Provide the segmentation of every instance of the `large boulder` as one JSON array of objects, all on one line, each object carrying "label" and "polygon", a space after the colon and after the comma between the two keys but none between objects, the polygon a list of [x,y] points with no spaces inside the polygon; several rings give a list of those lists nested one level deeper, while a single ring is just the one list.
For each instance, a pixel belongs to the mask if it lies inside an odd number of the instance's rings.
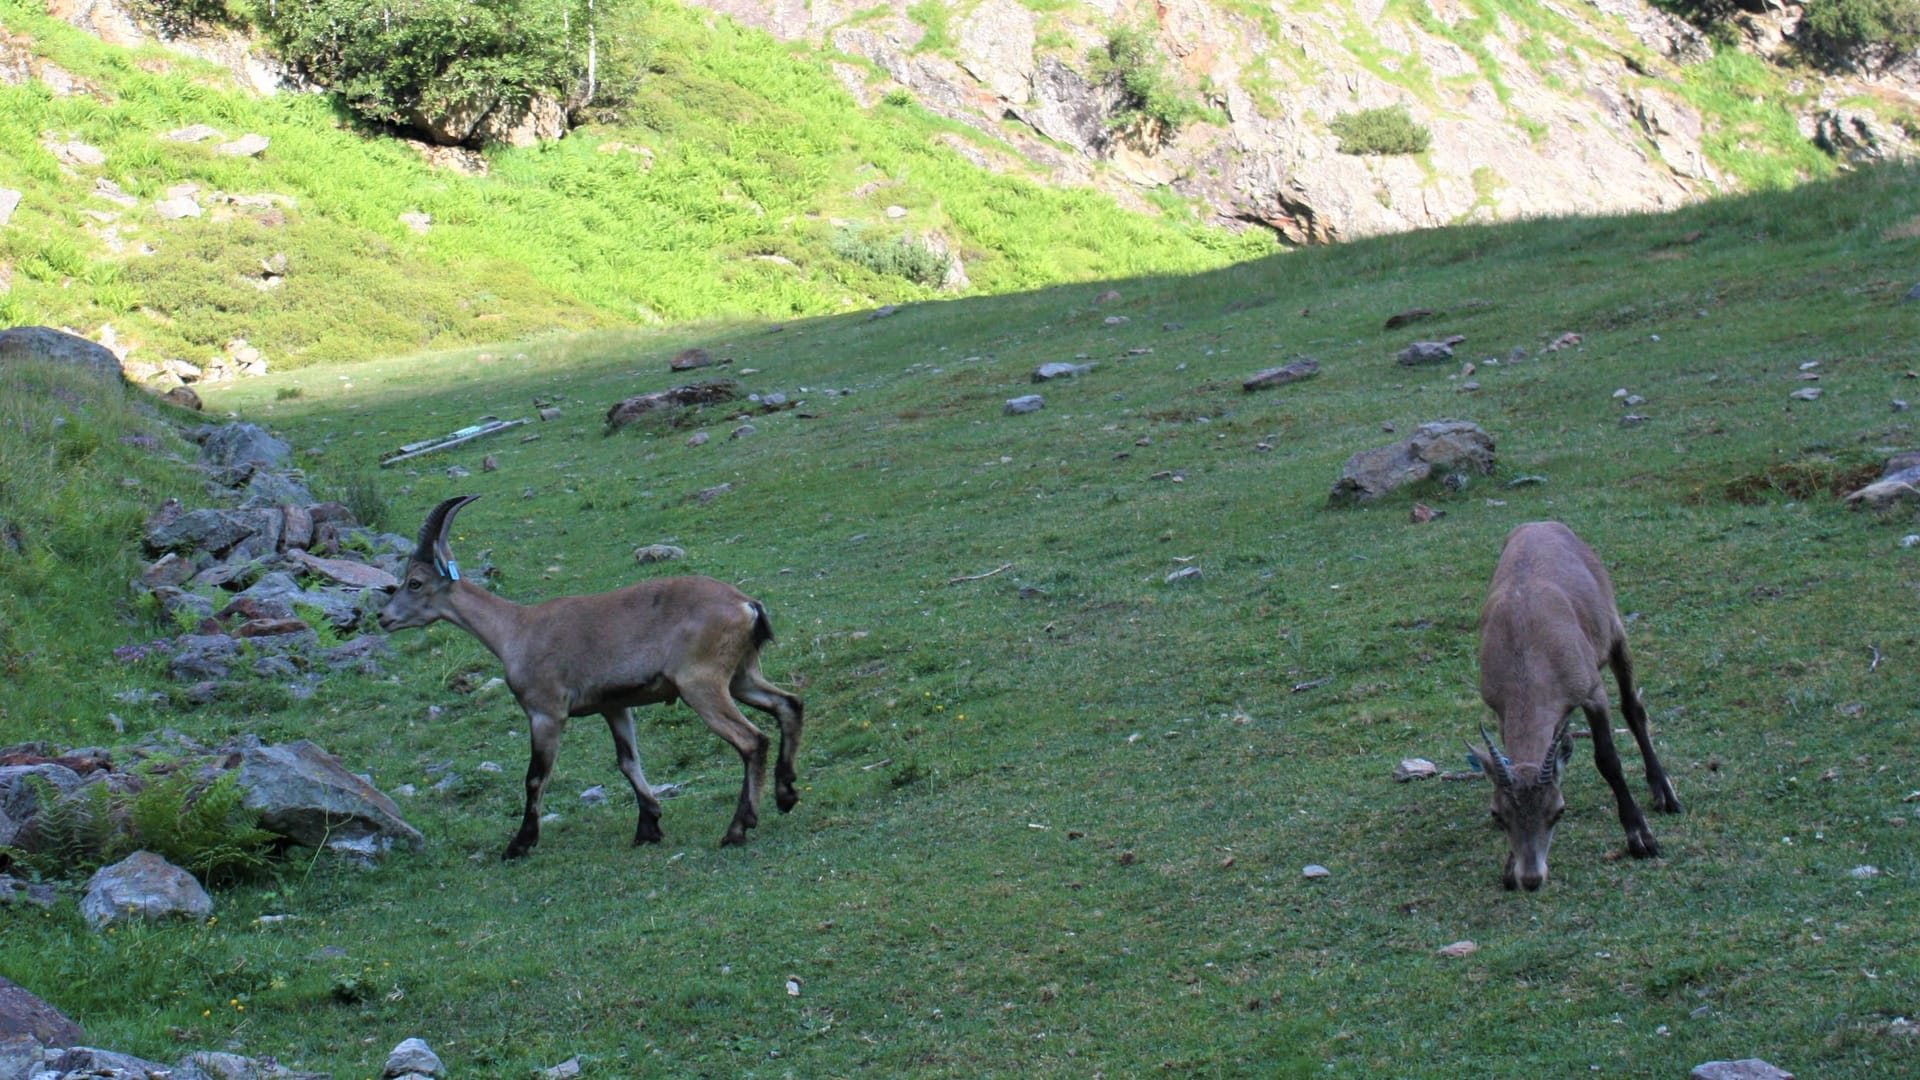
[{"label": "large boulder", "polygon": [[[43,787],[57,798],[66,795],[82,785],[82,777],[73,769],[53,761],[34,764],[0,766],[0,830],[9,822],[16,829],[27,822],[38,812],[40,791]],[[0,843],[11,843],[12,836],[0,837]]]},{"label": "large boulder", "polygon": [[1370,501],[1392,490],[1437,476],[1490,475],[1494,466],[1494,440],[1476,424],[1467,421],[1445,420],[1421,425],[1412,436],[1385,447],[1359,452],[1350,457],[1330,492],[1329,501],[1336,505]]},{"label": "large boulder", "polygon": [[74,1045],[84,1040],[85,1036],[82,1029],[58,1010],[23,988],[0,975],[0,1076],[15,1075],[7,1072],[8,1048],[17,1038],[31,1039],[41,1047],[62,1047]]},{"label": "large boulder", "polygon": [[24,361],[42,361],[75,366],[115,385],[123,384],[124,378],[119,359],[112,351],[83,337],[44,326],[21,326],[0,331],[0,365]]},{"label": "large boulder", "polygon": [[247,423],[233,423],[206,429],[201,441],[203,462],[214,467],[263,466],[272,469],[284,468],[292,459],[291,446],[256,425]]},{"label": "large boulder", "polygon": [[416,848],[424,843],[424,835],[403,820],[395,803],[369,783],[347,771],[337,759],[307,739],[271,747],[250,742],[237,750],[240,785],[246,789],[245,805],[258,813],[260,826],[308,847],[339,847],[358,852],[385,850],[396,842]]},{"label": "large boulder", "polygon": [[212,900],[193,875],[151,852],[139,851],[118,863],[101,869],[90,881],[80,906],[81,914],[96,928],[131,919],[158,919],[172,917],[204,918],[212,912]]}]

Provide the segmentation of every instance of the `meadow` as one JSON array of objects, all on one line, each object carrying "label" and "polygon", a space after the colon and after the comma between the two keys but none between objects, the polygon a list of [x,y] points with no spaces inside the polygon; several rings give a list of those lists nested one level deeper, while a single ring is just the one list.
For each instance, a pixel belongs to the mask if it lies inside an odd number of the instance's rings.
[{"label": "meadow", "polygon": [[[265,682],[200,710],[116,702],[115,692],[167,687],[156,668],[106,664],[105,648],[163,632],[124,599],[140,508],[191,484],[111,437],[154,420],[95,411],[31,444],[2,424],[9,479],[42,457],[62,460],[72,508],[33,510],[19,480],[0,486],[0,514],[96,523],[0,563],[9,594],[3,738],[110,744],[160,730],[314,739],[384,787],[417,786],[402,807],[431,845],[365,869],[306,851],[218,897],[217,923],[93,934],[74,909],[0,911],[0,969],[77,1018],[97,1043],[157,1058],[228,1046],[340,1077],[371,1076],[402,1037],[426,1037],[458,1076],[526,1077],[578,1054],[589,1076],[1391,1076],[1680,1075],[1706,1059],[1759,1056],[1806,1077],[1882,1077],[1920,1067],[1915,901],[1915,514],[1849,509],[1839,497],[1916,439],[1901,402],[1920,392],[1913,268],[1920,176],[1892,167],[1654,216],[1541,221],[1386,237],[1190,274],[1135,277],[834,316],[674,330],[618,330],[287,371],[207,395],[210,406],[282,432],[323,491],[373,490],[386,528],[409,534],[438,499],[474,491],[453,545],[464,566],[496,565],[498,592],[522,602],[684,571],[732,580],[771,609],[779,638],[764,666],[808,703],[799,807],[765,815],[747,847],[717,849],[738,784],[738,759],[682,706],[644,710],[639,748],[651,780],[685,785],[664,808],[665,845],[631,849],[632,812],[598,721],[574,723],[549,791],[554,822],[531,858],[499,862],[519,810],[526,726],[477,642],[446,626],[394,636],[389,680],[336,675],[307,701]],[[1507,894],[1484,782],[1392,781],[1402,757],[1461,770],[1478,725],[1474,619],[1503,536],[1520,521],[1568,522],[1611,567],[1658,744],[1687,813],[1652,816],[1661,858],[1628,859],[1609,797],[1579,742],[1546,889]],[[1345,458],[1442,417],[1477,421],[1498,440],[1495,475],[1336,510],[1325,497]],[[714,373],[800,403],[741,423],[726,406],[604,433],[610,403],[684,381],[666,361],[693,344],[729,361]],[[393,447],[541,404],[558,418],[382,471]],[[1476,369],[1397,367],[1400,348],[1450,333]],[[1317,379],[1251,394],[1240,380],[1303,354],[1321,361]],[[688,549],[684,562],[636,567],[633,548],[663,541]],[[1035,387],[1039,363],[1078,360],[1090,373]],[[1005,399],[1042,392],[1041,413],[1005,416]],[[1383,320],[1417,306],[1440,314],[1391,332]],[[445,763],[467,780],[442,793],[430,787]],[[1445,514],[1412,524],[1415,499]]]}]

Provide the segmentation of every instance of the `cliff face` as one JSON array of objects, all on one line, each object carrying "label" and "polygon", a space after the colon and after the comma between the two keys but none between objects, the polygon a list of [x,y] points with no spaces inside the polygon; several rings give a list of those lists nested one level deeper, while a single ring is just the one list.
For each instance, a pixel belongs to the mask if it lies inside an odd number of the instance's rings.
[{"label": "cliff face", "polygon": [[[1685,67],[1712,61],[1713,47],[1697,30],[1636,0],[1321,0],[1263,5],[1234,0],[1094,0],[1039,12],[1015,0],[949,3],[932,19],[927,6],[892,0],[880,7],[843,0],[691,0],[786,40],[809,42],[826,54],[848,88],[864,105],[904,89],[924,105],[981,133],[954,146],[987,168],[1040,170],[1057,183],[1094,184],[1130,202],[1164,186],[1199,203],[1217,222],[1267,225],[1291,243],[1318,243],[1399,230],[1538,215],[1655,210],[1739,186],[1739,179],[1715,167],[1705,146],[1721,121],[1692,104]],[[1148,146],[1115,137],[1109,125],[1119,94],[1089,73],[1088,51],[1104,46],[1113,27],[1150,25],[1171,77],[1211,118],[1183,126],[1170,141]],[[1842,157],[1882,156],[1911,148],[1902,130],[1869,111],[1823,106],[1801,117],[1802,135]],[[1418,156],[1343,154],[1330,127],[1342,115],[1399,105],[1431,133],[1431,148]],[[1752,24],[1749,48],[1784,48],[1791,36],[1795,8]],[[1910,83],[1891,77],[1866,90],[1920,107]],[[1806,92],[1814,105],[1861,98],[1861,87]]]}]

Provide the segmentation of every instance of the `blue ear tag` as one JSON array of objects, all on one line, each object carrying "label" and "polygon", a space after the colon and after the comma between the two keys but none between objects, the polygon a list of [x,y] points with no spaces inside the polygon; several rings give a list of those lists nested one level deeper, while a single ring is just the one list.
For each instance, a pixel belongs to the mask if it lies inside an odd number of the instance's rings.
[{"label": "blue ear tag", "polygon": [[453,560],[449,559],[446,563],[447,576],[454,581],[460,580],[460,575],[457,565]]}]

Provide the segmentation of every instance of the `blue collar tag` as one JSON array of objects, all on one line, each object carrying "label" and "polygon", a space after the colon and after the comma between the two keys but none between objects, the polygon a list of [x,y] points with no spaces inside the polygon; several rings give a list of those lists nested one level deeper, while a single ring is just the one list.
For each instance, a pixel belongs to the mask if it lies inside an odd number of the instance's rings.
[{"label": "blue collar tag", "polygon": [[453,560],[449,559],[446,563],[447,576],[454,581],[460,580],[460,574],[457,565]]}]

